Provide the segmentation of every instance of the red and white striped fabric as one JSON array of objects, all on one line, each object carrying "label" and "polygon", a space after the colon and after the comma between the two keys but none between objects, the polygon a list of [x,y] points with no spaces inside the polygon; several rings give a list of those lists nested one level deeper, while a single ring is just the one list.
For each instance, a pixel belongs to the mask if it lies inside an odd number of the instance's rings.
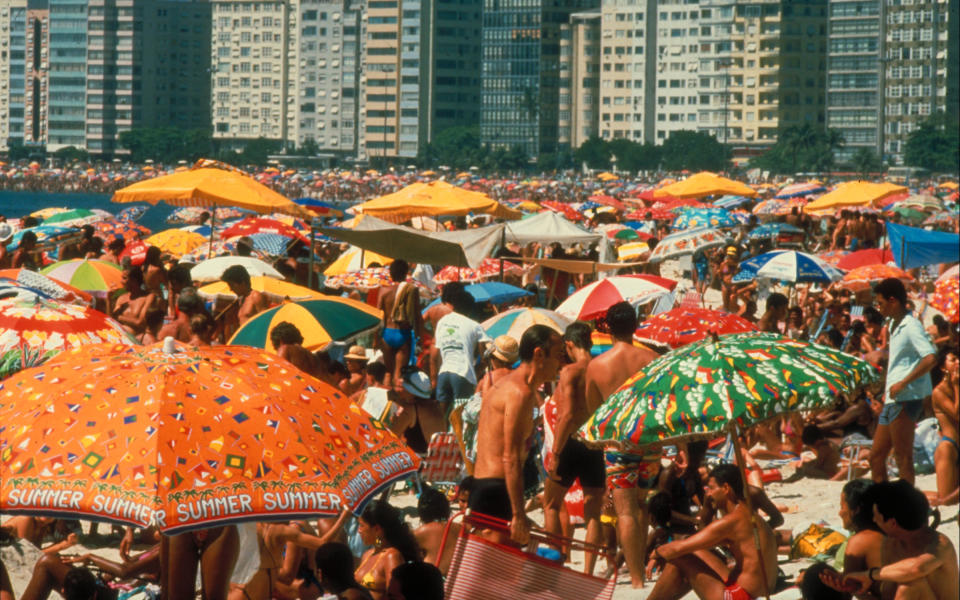
[{"label": "red and white striped fabric", "polygon": [[652,275],[633,274],[609,277],[590,284],[578,290],[557,307],[556,312],[571,319],[592,320],[604,316],[609,307],[621,301],[626,301],[636,305],[669,293],[677,285],[676,281]]},{"label": "red and white striped fabric", "polygon": [[557,562],[525,553],[517,549],[497,544],[473,535],[458,537],[446,582],[445,597],[459,600],[514,600],[520,598],[527,600],[611,600],[617,579],[605,580],[566,568]]},{"label": "red and white striped fabric", "polygon": [[420,475],[425,482],[438,484],[447,483],[454,483],[458,480],[463,464],[458,444],[455,435],[449,432],[437,432],[432,436],[428,446],[427,456],[423,461]]}]

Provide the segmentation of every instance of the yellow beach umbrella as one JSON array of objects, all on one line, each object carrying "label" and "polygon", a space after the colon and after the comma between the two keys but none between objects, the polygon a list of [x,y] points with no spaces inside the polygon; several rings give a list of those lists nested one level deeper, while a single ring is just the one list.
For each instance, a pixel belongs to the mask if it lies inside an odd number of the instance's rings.
[{"label": "yellow beach umbrella", "polygon": [[805,205],[803,210],[807,213],[816,213],[822,211],[834,210],[839,208],[860,206],[865,207],[880,205],[883,200],[891,196],[907,192],[908,188],[888,182],[876,183],[861,181],[853,181],[840,184],[832,191]]},{"label": "yellow beach umbrella", "polygon": [[63,207],[50,207],[31,212],[30,216],[44,220],[54,215],[66,212],[71,209]]},{"label": "yellow beach umbrella", "polygon": [[691,176],[681,181],[662,187],[654,192],[654,198],[672,197],[677,198],[699,198],[714,195],[731,195],[753,197],[758,193],[752,188],[744,183],[726,178],[710,172],[704,171]]},{"label": "yellow beach umbrella", "polygon": [[491,214],[498,218],[519,219],[522,214],[499,203],[483,193],[466,190],[443,181],[435,181],[427,183],[419,182],[410,185],[396,192],[369,201],[353,208],[355,212],[367,214],[396,223],[403,222],[417,216],[460,216],[472,213],[480,213]]},{"label": "yellow beach umbrella", "polygon": [[161,201],[177,206],[199,206],[204,207],[231,206],[248,209],[260,213],[281,212],[307,218],[312,217],[308,210],[244,174],[215,167],[201,167],[138,182],[114,192],[112,201],[121,203],[134,202],[147,202],[155,204]]},{"label": "yellow beach umbrella", "polygon": [[623,261],[631,261],[640,259],[645,254],[650,252],[649,246],[644,242],[633,242],[631,243],[623,244],[617,248],[618,260]]},{"label": "yellow beach umbrella", "polygon": [[620,178],[616,175],[608,172],[603,172],[596,176],[599,179],[603,181],[610,181],[615,180]]},{"label": "yellow beach umbrella", "polygon": [[[323,296],[319,292],[275,278],[262,276],[251,277],[251,288],[262,293],[272,302],[277,303],[287,300],[303,300]],[[219,281],[202,287],[197,290],[200,295],[207,299],[221,299],[229,301],[237,297],[225,282]]]},{"label": "yellow beach umbrella", "polygon": [[181,229],[174,228],[159,232],[149,237],[144,241],[146,244],[158,247],[162,252],[170,254],[178,258],[196,249],[207,242],[207,238],[197,233]]},{"label": "yellow beach umbrella", "polygon": [[377,263],[384,267],[393,262],[392,258],[386,257],[370,251],[363,251],[359,248],[351,246],[323,272],[327,276],[341,275],[367,268],[373,263]]}]

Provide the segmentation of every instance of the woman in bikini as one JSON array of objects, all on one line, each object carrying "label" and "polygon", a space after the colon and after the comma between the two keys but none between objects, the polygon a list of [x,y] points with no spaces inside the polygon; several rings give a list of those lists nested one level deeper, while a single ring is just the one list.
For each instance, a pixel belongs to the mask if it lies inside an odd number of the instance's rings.
[{"label": "woman in bikini", "polygon": [[377,307],[383,311],[383,329],[380,335],[384,363],[388,371],[388,383],[400,377],[400,369],[408,364],[415,348],[414,334],[420,335],[422,331],[422,318],[419,306],[419,294],[413,283],[406,281],[409,265],[404,260],[397,260],[389,265],[390,276],[395,285],[382,288]]},{"label": "woman in bikini", "polygon": [[373,546],[364,553],[359,566],[355,572],[355,577],[370,594],[373,600],[382,600],[385,595],[393,569],[407,561],[422,561],[422,552],[411,530],[404,521],[400,511],[385,502],[377,500],[370,503],[361,514],[358,524],[358,533],[365,544]]}]

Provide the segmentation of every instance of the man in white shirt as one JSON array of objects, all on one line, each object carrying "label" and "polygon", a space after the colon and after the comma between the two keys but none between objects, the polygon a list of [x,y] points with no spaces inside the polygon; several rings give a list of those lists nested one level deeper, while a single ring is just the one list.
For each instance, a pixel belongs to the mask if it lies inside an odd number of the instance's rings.
[{"label": "man in white shirt", "polygon": [[449,412],[455,399],[471,398],[476,388],[477,379],[474,367],[478,353],[482,352],[481,345],[492,341],[478,322],[467,316],[473,313],[475,302],[472,296],[466,291],[461,291],[452,298],[453,311],[440,319],[437,323],[435,334],[435,344],[439,351],[440,364],[435,379],[437,400]]}]

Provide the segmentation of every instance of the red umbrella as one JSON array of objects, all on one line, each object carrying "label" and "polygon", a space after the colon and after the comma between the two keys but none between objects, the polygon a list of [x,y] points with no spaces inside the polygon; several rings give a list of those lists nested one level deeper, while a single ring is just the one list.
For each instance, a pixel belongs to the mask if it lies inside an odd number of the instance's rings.
[{"label": "red umbrella", "polygon": [[563,203],[556,201],[549,200],[540,202],[541,206],[562,214],[567,219],[573,221],[578,221],[583,219],[583,215],[576,210],[569,204]]},{"label": "red umbrella", "polygon": [[138,266],[142,265],[145,260],[147,251],[150,247],[150,245],[139,239],[137,239],[127,244],[124,248],[120,255],[120,258],[130,257],[131,264]]},{"label": "red umbrella", "polygon": [[120,220],[116,221],[100,221],[93,224],[98,236],[108,240],[118,236],[129,242],[129,241],[143,238],[151,235],[151,230],[143,226],[133,222],[125,220]]},{"label": "red umbrella", "polygon": [[[500,260],[488,257],[483,259],[481,263],[476,269],[466,268],[459,268],[455,266],[448,266],[439,271],[434,277],[434,281],[438,283],[447,283],[453,281],[474,282],[493,277],[498,277],[500,273]],[[507,261],[503,261],[503,270],[504,274],[514,274],[518,275],[522,273],[522,267],[515,263]]]},{"label": "red umbrella", "polygon": [[757,330],[756,326],[742,317],[721,311],[703,308],[691,307],[693,308],[678,308],[652,316],[639,325],[635,334],[641,339],[668,345],[672,348],[677,348],[705,338],[711,334],[745,333]]},{"label": "red umbrella", "polygon": [[659,198],[657,203],[654,206],[654,208],[661,208],[665,210],[672,211],[685,207],[704,208],[710,208],[712,205],[705,204],[693,198]]},{"label": "red umbrella", "polygon": [[299,231],[292,226],[273,219],[249,217],[221,232],[221,237],[225,239],[241,236],[252,235],[258,233],[272,233],[293,239],[297,239],[305,243],[309,243],[308,239]]},{"label": "red umbrella", "polygon": [[589,201],[610,206],[619,211],[624,211],[628,208],[615,198],[605,194],[598,194],[593,196],[589,197]]},{"label": "red umbrella", "polygon": [[622,218],[627,221],[636,220],[640,221],[645,220],[664,220],[671,221],[676,218],[677,215],[668,210],[660,208],[651,208],[647,209],[641,209],[628,214]]},{"label": "red umbrella", "polygon": [[888,249],[865,249],[853,252],[842,257],[836,262],[836,266],[842,270],[849,271],[856,268],[871,265],[884,264],[895,261],[892,252]]}]

